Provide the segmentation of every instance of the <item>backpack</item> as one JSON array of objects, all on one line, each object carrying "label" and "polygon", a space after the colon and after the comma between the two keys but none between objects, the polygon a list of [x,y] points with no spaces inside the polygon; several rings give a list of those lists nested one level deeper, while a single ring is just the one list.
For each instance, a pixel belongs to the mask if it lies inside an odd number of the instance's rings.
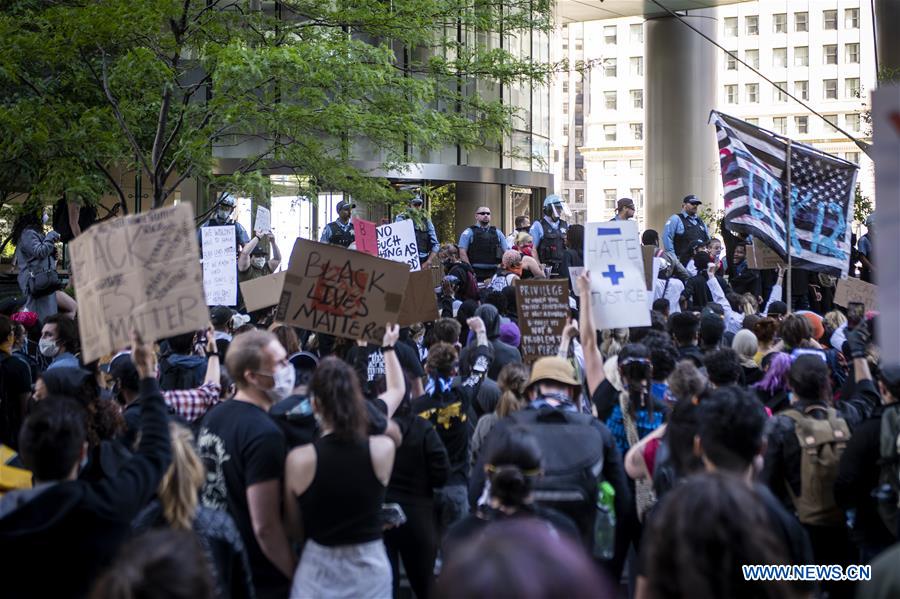
[{"label": "backpack", "polygon": [[529,409],[517,411],[508,417],[514,424],[526,428],[536,439],[542,451],[543,476],[534,483],[534,498],[539,505],[559,511],[569,516],[576,525],[588,548],[592,548],[598,484],[602,480],[601,473],[604,463],[604,436],[592,423],[593,419],[590,415],[546,408],[537,410]]},{"label": "backpack", "polygon": [[[801,523],[812,525],[841,525],[844,521],[844,513],[837,505],[833,490],[841,456],[852,435],[845,420],[839,417],[834,409],[816,405],[808,407],[803,414],[794,408],[781,413],[794,421],[796,434],[801,451],[801,493],[796,497],[788,484],[789,493]],[[827,419],[816,419],[809,414],[816,410],[827,412]]]},{"label": "backpack", "polygon": [[893,404],[885,408],[881,416],[879,473],[878,486],[874,494],[878,500],[878,512],[885,525],[892,534],[897,534],[898,514],[900,510],[900,408],[900,404]]},{"label": "backpack", "polygon": [[163,356],[159,362],[159,387],[164,391],[194,389],[202,384],[203,375],[198,376],[196,371],[182,365],[174,364],[169,360],[169,356]]},{"label": "backpack", "polygon": [[468,264],[460,262],[453,265],[448,274],[452,274],[460,280],[457,290],[460,300],[480,300],[478,283],[473,268]]}]

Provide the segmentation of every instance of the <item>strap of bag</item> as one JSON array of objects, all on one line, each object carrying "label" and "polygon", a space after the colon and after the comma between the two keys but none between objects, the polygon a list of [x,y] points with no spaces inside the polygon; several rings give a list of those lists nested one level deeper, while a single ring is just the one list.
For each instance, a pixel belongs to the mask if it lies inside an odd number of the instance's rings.
[{"label": "strap of bag", "polygon": [[[642,521],[644,515],[655,502],[656,500],[652,484],[652,480],[645,478],[635,481],[635,501],[638,517]],[[636,446],[640,440],[635,422],[628,408],[629,398],[626,391],[619,392],[619,405],[622,415],[625,432],[630,447]]]}]

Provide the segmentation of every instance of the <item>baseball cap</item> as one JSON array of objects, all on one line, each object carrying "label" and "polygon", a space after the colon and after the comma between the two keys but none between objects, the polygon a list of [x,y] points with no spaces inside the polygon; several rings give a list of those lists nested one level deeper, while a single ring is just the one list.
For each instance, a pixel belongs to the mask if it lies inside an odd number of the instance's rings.
[{"label": "baseball cap", "polygon": [[133,390],[137,389],[139,380],[139,376],[131,356],[131,352],[122,352],[113,358],[108,367],[108,373],[112,379],[121,381],[122,385],[126,388]]},{"label": "baseball cap", "polygon": [[342,200],[337,203],[335,208],[337,213],[346,208],[351,209],[356,207],[356,204],[346,200]]},{"label": "baseball cap", "polygon": [[566,360],[557,356],[539,358],[533,365],[528,386],[535,384],[542,381],[552,381],[571,386],[580,386],[580,383],[576,377],[573,366]]},{"label": "baseball cap", "polygon": [[767,313],[769,315],[782,315],[782,316],[787,314],[787,306],[785,302],[781,301],[773,301],[769,306]]},{"label": "baseball cap", "polygon": [[616,209],[619,210],[624,207],[628,207],[634,210],[635,206],[632,198],[625,198],[620,198],[617,202]]},{"label": "baseball cap", "polygon": [[543,207],[545,208],[555,204],[561,204],[562,202],[561,197],[555,194],[550,194],[552,195],[547,196],[543,202]]},{"label": "baseball cap", "polygon": [[900,364],[879,364],[879,376],[885,384],[892,387],[900,385]]},{"label": "baseball cap", "polygon": [[267,256],[268,254],[267,250],[264,248],[257,245],[251,252],[251,256]]},{"label": "baseball cap", "polygon": [[702,201],[698,199],[696,195],[691,194],[686,196],[685,196],[683,200],[682,201],[683,205],[685,203],[690,203],[696,205],[702,204]]},{"label": "baseball cap", "polygon": [[423,204],[423,200],[421,196],[416,195],[411,200],[410,198],[410,203],[415,204],[421,205]]},{"label": "baseball cap", "polygon": [[215,326],[223,326],[227,324],[234,314],[230,308],[223,306],[215,306],[210,313],[210,321]]},{"label": "baseball cap", "polygon": [[708,244],[708,242],[701,240],[695,240],[689,244],[689,250],[692,254],[698,247],[706,247]]}]

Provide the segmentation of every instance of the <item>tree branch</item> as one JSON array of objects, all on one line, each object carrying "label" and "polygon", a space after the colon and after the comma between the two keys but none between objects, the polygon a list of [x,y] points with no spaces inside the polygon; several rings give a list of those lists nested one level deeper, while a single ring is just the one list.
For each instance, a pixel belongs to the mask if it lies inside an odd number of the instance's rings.
[{"label": "tree branch", "polygon": [[95,160],[94,164],[103,174],[112,185],[116,191],[119,198],[119,202],[123,209],[123,214],[128,214],[126,199],[124,192],[119,184],[108,170],[99,160]]}]

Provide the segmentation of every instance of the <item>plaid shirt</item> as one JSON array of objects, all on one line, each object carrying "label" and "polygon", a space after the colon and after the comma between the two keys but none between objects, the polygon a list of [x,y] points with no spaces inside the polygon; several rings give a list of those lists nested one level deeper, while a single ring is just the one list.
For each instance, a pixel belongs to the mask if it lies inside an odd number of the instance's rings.
[{"label": "plaid shirt", "polygon": [[189,422],[193,422],[204,415],[208,410],[220,401],[220,384],[213,382],[208,382],[195,389],[165,391],[163,394],[166,405],[172,409],[180,416]]}]

